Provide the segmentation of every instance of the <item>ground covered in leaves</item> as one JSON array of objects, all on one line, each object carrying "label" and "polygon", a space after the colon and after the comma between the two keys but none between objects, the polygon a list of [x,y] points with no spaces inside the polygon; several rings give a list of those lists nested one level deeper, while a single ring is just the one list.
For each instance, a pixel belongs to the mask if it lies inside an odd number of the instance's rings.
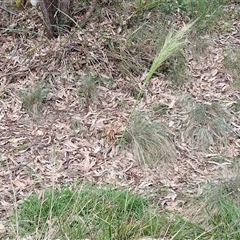
[{"label": "ground covered in leaves", "polygon": [[[0,127],[1,131],[0,142],[0,218],[4,219],[13,208],[13,204],[34,192],[55,185],[71,184],[77,180],[86,180],[98,185],[110,183],[120,187],[132,188],[134,191],[153,196],[158,200],[159,206],[180,210],[178,203],[184,201],[178,197],[181,193],[186,196],[200,194],[205,183],[222,181],[228,178],[234,178],[233,163],[235,158],[239,158],[240,146],[239,87],[235,85],[234,69],[230,71],[224,64],[225,54],[240,48],[239,19],[233,18],[226,27],[223,22],[218,22],[216,28],[199,36],[194,29],[185,39],[186,45],[180,54],[182,58],[174,58],[162,66],[149,82],[137,106],[137,111],[151,121],[164,123],[170,130],[176,155],[174,160],[161,162],[157,159],[149,166],[141,165],[129,144],[120,145],[120,141],[136,101],[136,97],[155,56],[164,41],[161,37],[167,26],[179,29],[187,22],[181,12],[176,12],[166,18],[156,9],[146,13],[136,13],[132,3],[128,2],[124,4],[112,4],[98,6],[95,13],[84,29],[75,28],[57,39],[46,39],[45,30],[39,11],[34,7],[21,10],[1,8],[0,39]],[[228,144],[218,145],[213,141],[207,152],[199,148],[199,141],[191,137],[191,131],[195,128],[188,125],[190,110],[199,103],[218,103],[226,110],[231,134],[228,135]],[[26,97],[30,91],[42,91],[44,102],[36,102]],[[80,4],[74,14],[76,23],[86,8]],[[171,80],[171,73],[179,66],[184,58],[184,71],[175,72],[175,78]]]}]

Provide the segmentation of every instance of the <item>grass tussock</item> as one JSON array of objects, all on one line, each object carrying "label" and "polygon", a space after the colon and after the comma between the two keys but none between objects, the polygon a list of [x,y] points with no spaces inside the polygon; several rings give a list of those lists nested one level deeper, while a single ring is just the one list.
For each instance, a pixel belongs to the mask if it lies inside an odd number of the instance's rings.
[{"label": "grass tussock", "polygon": [[215,103],[209,104],[199,103],[194,106],[191,110],[187,121],[186,128],[184,132],[185,141],[189,143],[195,149],[202,151],[208,151],[210,147],[216,146],[216,144],[219,146],[228,146],[228,137],[231,131],[230,126],[227,120],[227,114],[222,108],[219,104]]},{"label": "grass tussock", "polygon": [[96,77],[90,74],[83,77],[81,85],[78,89],[77,91],[77,95],[81,106],[88,106],[93,102],[97,102],[98,98],[98,86]]},{"label": "grass tussock", "polygon": [[27,109],[31,114],[36,115],[37,115],[42,108],[44,101],[45,97],[47,96],[48,90],[44,85],[43,83],[37,83],[33,88],[29,90],[23,91],[20,94],[20,96],[22,103],[23,108]]},{"label": "grass tussock", "polygon": [[169,65],[167,69],[167,76],[168,74],[171,82],[171,86],[173,89],[178,87],[185,83],[188,79],[189,77],[187,73],[186,62],[186,61],[185,57],[181,54],[180,53],[176,55],[169,59]]},{"label": "grass tussock", "polygon": [[[199,197],[191,202],[188,207],[184,214],[186,219],[191,219],[190,221],[196,224],[200,227],[205,230],[206,235],[210,234],[209,235],[213,237],[213,239],[239,239],[240,235],[239,219],[240,219],[240,208],[239,202],[240,194],[238,190],[229,188],[229,182],[225,183],[221,183],[217,185],[212,185],[205,188],[203,194]],[[209,239],[207,238],[198,238],[201,239]],[[238,187],[239,185],[239,179],[238,181]]]},{"label": "grass tussock", "polygon": [[171,138],[171,135],[163,124],[147,121],[143,116],[139,114],[140,115],[135,115],[131,118],[126,134],[126,140],[131,143],[133,150],[135,156],[139,163],[145,165],[151,165],[156,163],[161,164],[164,169],[166,164],[172,161],[176,156],[173,142]]},{"label": "grass tussock", "polygon": [[240,89],[240,48],[236,48],[238,49],[227,49],[224,53],[224,65],[226,70],[232,77],[233,78],[235,87],[238,87],[236,88]]},{"label": "grass tussock", "polygon": [[[223,183],[219,185],[210,187],[208,190],[209,197],[207,199],[206,208],[205,208],[207,215],[206,224],[209,224],[217,229],[217,234],[221,236],[223,240],[224,239],[239,239],[240,235],[239,221],[240,217],[240,203],[239,205],[240,196],[239,189],[240,184],[239,177],[230,181]],[[234,188],[237,186],[238,188]]]},{"label": "grass tussock", "polygon": [[[217,235],[222,239],[240,239],[240,233],[239,223],[240,216],[239,203],[234,198],[234,193],[229,191],[226,186],[220,186],[216,188],[218,189],[213,189],[214,193],[211,198],[206,208],[206,211],[208,216],[208,220],[209,224],[217,229]],[[238,201],[240,195],[238,190]],[[234,191],[236,194],[236,189]]]}]

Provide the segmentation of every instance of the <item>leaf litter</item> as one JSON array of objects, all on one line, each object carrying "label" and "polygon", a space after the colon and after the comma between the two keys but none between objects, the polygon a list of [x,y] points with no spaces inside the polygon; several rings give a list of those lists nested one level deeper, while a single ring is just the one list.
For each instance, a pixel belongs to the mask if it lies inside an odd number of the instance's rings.
[{"label": "leaf litter", "polygon": [[[70,184],[77,180],[85,180],[99,185],[107,183],[129,188],[141,193],[158,196],[160,205],[169,209],[177,209],[178,193],[197,194],[202,191],[198,187],[210,181],[220,181],[219,173],[228,172],[233,158],[239,156],[240,138],[233,135],[230,146],[226,151],[226,164],[217,165],[218,147],[214,145],[209,154],[199,153],[192,149],[181,131],[193,99],[201,103],[216,101],[228,106],[239,100],[239,90],[232,87],[233,78],[224,71],[222,51],[229,46],[239,46],[239,39],[236,33],[239,29],[239,23],[235,23],[226,35],[204,36],[212,42],[202,53],[196,52],[190,38],[189,46],[184,49],[190,79],[176,90],[171,89],[169,80],[165,75],[160,73],[151,80],[144,92],[144,96],[137,107],[139,111],[147,112],[154,119],[163,121],[171,130],[176,151],[176,159],[163,174],[161,165],[141,168],[137,162],[131,149],[127,147],[120,149],[119,142],[126,127],[128,118],[135,103],[134,91],[139,91],[144,70],[140,74],[132,69],[126,70],[130,75],[124,75],[121,68],[127,60],[126,55],[131,53],[124,47],[127,40],[123,29],[135,19],[126,15],[117,16],[124,19],[122,27],[112,16],[116,11],[109,6],[102,6],[101,17],[96,16],[83,30],[75,29],[75,33],[62,36],[58,39],[50,40],[44,37],[44,27],[36,9],[32,8],[11,15],[11,18],[4,17],[0,25],[1,56],[0,61],[0,127],[1,131],[0,144],[1,149],[0,186],[1,197],[0,202],[0,218],[5,219],[13,207],[14,201],[19,201],[34,191],[57,185]],[[49,90],[40,113],[35,119],[23,108],[19,93],[24,89],[43,81]],[[89,74],[96,74],[98,97],[95,101],[87,101],[87,108],[80,105],[77,92],[81,86],[82,78]],[[234,125],[235,131],[240,129],[240,116],[231,112],[229,121]],[[155,103],[165,106],[166,111],[164,114],[152,111],[152,107]],[[154,56],[142,60],[149,67]],[[137,60],[129,55],[130,62],[138,64]],[[176,24],[181,25],[185,22],[181,18]],[[5,227],[0,223],[1,232]],[[165,194],[162,189],[169,189]],[[132,52],[136,51],[133,46]]]}]

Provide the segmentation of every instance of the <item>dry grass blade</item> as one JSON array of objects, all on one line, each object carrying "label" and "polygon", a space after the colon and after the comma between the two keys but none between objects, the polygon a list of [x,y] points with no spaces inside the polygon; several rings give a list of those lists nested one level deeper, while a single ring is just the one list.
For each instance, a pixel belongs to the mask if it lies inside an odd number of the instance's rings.
[{"label": "dry grass blade", "polygon": [[219,144],[222,146],[226,146],[228,143],[228,136],[231,131],[230,127],[226,120],[227,114],[221,107],[218,103],[214,103],[212,104],[198,104],[194,106],[190,112],[189,118],[188,120],[186,129],[184,133],[185,139],[195,148],[201,151],[206,151],[210,149],[208,148],[215,145],[213,144]]}]

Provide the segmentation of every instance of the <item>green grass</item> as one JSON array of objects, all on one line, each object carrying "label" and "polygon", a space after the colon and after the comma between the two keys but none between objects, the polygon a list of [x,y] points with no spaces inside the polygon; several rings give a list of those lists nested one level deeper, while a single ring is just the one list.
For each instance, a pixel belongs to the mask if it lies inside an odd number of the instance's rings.
[{"label": "green grass", "polygon": [[173,236],[173,239],[193,239],[200,234],[204,234],[204,230],[194,224],[184,220],[181,217],[170,214],[164,213],[159,214],[154,208],[150,207],[150,201],[139,195],[133,194],[126,190],[120,190],[109,187],[101,188],[87,185],[84,187],[73,189],[66,187],[61,189],[49,190],[45,190],[44,195],[33,194],[18,206],[18,215],[17,219],[18,231],[19,236],[34,236],[34,239],[96,239],[139,239],[146,236],[155,238],[163,236]]},{"label": "green grass", "polygon": [[184,11],[186,11],[185,5],[186,7],[186,1],[180,0],[175,1],[173,0],[148,0],[144,1],[140,0],[135,0],[135,10],[137,14],[141,13],[144,11],[151,11],[151,10],[156,8],[161,10],[165,15],[168,15],[173,13],[179,10]]},{"label": "green grass", "polygon": [[240,203],[239,205],[240,195],[239,190],[240,184],[239,177],[237,178],[217,186],[214,186],[209,189],[209,197],[206,208],[207,217],[207,221],[209,225],[215,228],[216,239],[240,239]]},{"label": "green grass", "polygon": [[199,18],[198,24],[196,25],[196,29],[200,32],[209,31],[207,30],[212,30],[217,27],[220,29],[222,26],[222,24],[218,26],[216,22],[220,20],[223,21],[227,19],[226,14],[223,10],[223,6],[227,4],[228,0],[176,0],[148,0],[144,1],[140,0],[135,0],[135,10],[137,14],[141,14],[145,12],[149,12],[154,9],[156,9],[163,13],[163,20],[170,15],[170,16],[175,13],[180,12],[182,13],[183,17],[194,19]]},{"label": "green grass", "polygon": [[[205,224],[199,225],[192,221],[186,216],[180,216],[175,213],[165,211],[154,205],[154,201],[126,190],[122,190],[111,187],[97,187],[92,185],[46,189],[43,194],[33,194],[28,198],[17,203],[16,219],[8,222],[11,236],[9,239],[14,239],[18,236],[34,239],[120,239],[170,239],[240,239],[239,178],[226,184],[212,187],[206,192],[208,199],[203,209],[202,216]],[[200,18],[195,24],[198,39],[194,39],[196,46],[196,52],[203,54],[209,43],[199,36],[202,32],[210,30],[224,31],[230,26],[227,21],[223,28],[215,24],[224,20],[222,6],[226,1],[193,0],[177,1],[137,0],[135,9],[138,16],[137,20],[132,15],[125,24],[121,24],[121,14],[114,19],[117,23],[124,36],[128,36],[126,42],[119,38],[109,40],[109,51],[119,54],[114,60],[118,61],[122,76],[127,76],[130,83],[128,90],[139,90],[130,81],[132,76],[140,78],[145,70],[149,70],[140,90],[129,94],[139,101],[144,96],[143,91],[153,76],[158,74],[164,64],[170,63],[166,73],[174,85],[178,86],[187,79],[184,66],[185,62],[183,56],[176,55],[184,44],[184,36],[192,26],[192,22],[175,34],[171,30],[167,36],[169,25],[163,26],[167,21],[172,19],[165,16],[174,14],[180,10],[186,20]],[[171,134],[163,124],[150,121],[142,115],[135,115],[135,105],[124,136],[124,140],[131,144],[136,158],[143,165],[159,164],[162,168],[177,156]],[[215,145],[227,145],[230,130],[227,120],[228,116],[219,104],[197,104],[191,109],[186,124],[185,138],[194,146],[204,151]],[[31,89],[21,92],[22,107],[35,114],[41,110],[48,90],[40,83]],[[98,89],[99,81],[95,76],[89,75],[83,78],[77,93],[81,105],[87,106],[99,100]],[[235,83],[239,83],[239,52],[226,50],[224,62],[226,68],[234,78]],[[83,127],[78,119],[73,119],[70,123],[71,130],[76,134],[84,132]],[[167,107],[157,103],[151,108],[158,117],[166,113]],[[152,10],[159,10],[165,14],[163,18],[155,19]],[[191,210],[196,213],[202,203],[201,196]],[[238,100],[235,105],[236,111],[240,110],[240,105]],[[23,145],[15,150],[22,151],[27,146]],[[149,15],[145,19],[138,17],[142,14]],[[220,164],[225,160],[220,158],[216,161]],[[121,1],[117,1],[118,6],[122,6]],[[132,1],[125,1],[130,6]],[[120,104],[124,105],[124,100]]]},{"label": "green grass", "polygon": [[240,239],[240,201],[240,196],[239,189],[240,183],[239,178],[229,180],[225,182],[216,184],[209,184],[205,187],[201,196],[195,199],[191,199],[189,204],[185,208],[187,209],[183,213],[186,217],[203,229],[205,229],[205,235],[195,239],[209,239],[226,240],[230,239],[232,240],[236,240]]},{"label": "green grass", "polygon": [[[127,190],[122,190],[111,187],[98,187],[87,184],[77,187],[64,187],[60,189],[46,189],[43,194],[33,194],[18,204],[17,218],[8,222],[9,228],[14,237],[32,237],[35,239],[102,239],[106,240],[116,239],[137,240],[149,238],[153,238],[176,239],[180,240],[211,239],[239,239],[240,233],[239,221],[240,217],[239,202],[239,192],[236,188],[225,185],[221,185],[217,187],[211,187],[207,192],[208,199],[200,214],[204,216],[205,226],[192,222],[185,217],[163,210],[159,212],[151,200],[140,195],[134,194]],[[200,198],[194,205],[192,212],[196,212],[202,202]],[[18,231],[14,233],[18,225]]]},{"label": "green grass", "polygon": [[96,103],[98,100],[98,90],[97,85],[98,87],[98,82],[95,76],[94,76],[90,74],[83,77],[81,85],[78,89],[77,91],[77,95],[81,106],[87,107],[90,104],[94,102]]},{"label": "green grass", "polygon": [[197,21],[198,20],[194,20],[194,21],[187,24],[181,29],[174,34],[172,31],[169,32],[160,51],[157,53],[149,69],[140,91],[137,98],[138,101],[141,96],[143,91],[148,83],[156,72],[159,67],[167,60],[175,54],[177,54],[183,46],[184,44],[183,37],[189,32],[193,26]]},{"label": "green grass", "polygon": [[227,72],[228,73],[230,74],[234,81],[233,83],[236,88],[240,89],[240,47],[233,49],[226,49],[223,54],[224,56],[224,65]]},{"label": "green grass", "polygon": [[240,111],[240,100],[236,101],[236,103],[234,105],[234,109],[237,113],[238,112]]},{"label": "green grass", "polygon": [[220,188],[218,191],[218,196],[213,200],[212,198],[212,201],[207,208],[209,217],[209,221],[212,225],[217,226],[221,226],[221,228],[219,228],[221,235],[223,235],[225,239],[232,239],[231,234],[232,236],[234,235],[240,237],[240,231],[239,227],[240,215],[239,206],[234,202],[233,198],[228,196],[229,193],[224,188]]},{"label": "green grass", "polygon": [[27,109],[29,112],[30,113],[34,115],[38,115],[39,112],[42,108],[44,101],[45,97],[47,96],[48,90],[44,85],[43,83],[37,83],[35,86],[28,90],[25,90],[20,93],[20,96],[22,103],[23,108]]},{"label": "green grass", "polygon": [[225,0],[210,0],[212,1],[206,0],[188,0],[186,6],[186,12],[188,16],[192,19],[193,18],[199,17],[199,21],[197,25],[197,28],[199,32],[203,32],[207,30],[210,30],[217,26],[216,22],[223,18],[223,15],[224,17],[222,6],[227,3],[226,2]]}]

